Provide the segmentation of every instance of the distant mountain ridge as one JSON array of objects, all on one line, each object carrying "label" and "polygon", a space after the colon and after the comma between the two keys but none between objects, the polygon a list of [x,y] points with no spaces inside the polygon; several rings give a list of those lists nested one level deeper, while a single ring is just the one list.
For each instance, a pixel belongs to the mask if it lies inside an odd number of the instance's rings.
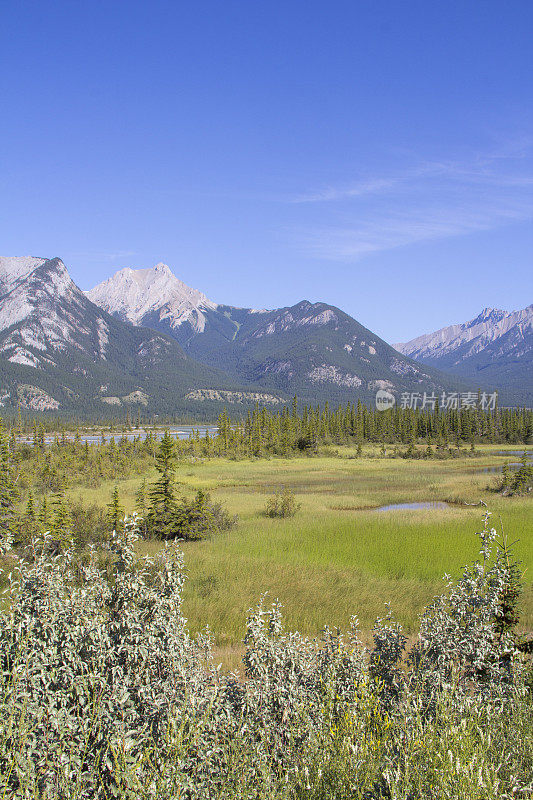
[{"label": "distant mountain ridge", "polygon": [[475,318],[465,323],[449,326],[428,334],[417,337],[409,342],[393,345],[399,352],[425,364],[465,378],[480,382],[487,388],[497,389],[513,403],[533,405],[533,304],[518,311],[508,312],[500,309],[486,308]]},{"label": "distant mountain ridge", "polygon": [[[60,258],[0,258],[0,405],[100,416],[121,409],[141,409],[149,413],[188,414],[199,419],[213,418],[226,405],[244,408],[255,403],[280,405],[296,394],[306,403],[361,401],[373,404],[378,389],[395,394],[398,403],[402,393],[437,393],[497,387],[490,370],[495,363],[500,376],[511,373],[518,361],[522,366],[530,355],[531,307],[513,316],[490,308],[472,322],[437,333],[434,345],[441,349],[435,366],[400,353],[342,310],[322,302],[301,301],[292,306],[271,310],[232,307],[214,302],[197,289],[190,288],[161,263],[150,269],[123,269],[86,294],[76,286]],[[468,350],[464,371],[450,375],[440,370],[444,357],[455,361]],[[421,337],[413,353],[432,352],[431,337]],[[492,348],[493,354],[481,370],[471,369],[472,360],[486,359]]]},{"label": "distant mountain ridge", "polygon": [[222,369],[237,381],[290,395],[297,394],[303,399],[313,402],[328,400],[336,402],[359,398],[372,403],[378,389],[385,389],[398,394],[402,391],[456,389],[466,387],[465,383],[421,366],[410,359],[402,358],[392,347],[340,309],[325,303],[314,303],[304,300],[292,306],[273,310],[240,308],[213,302],[201,292],[188,287],[173,275],[168,265],[158,264],[150,270],[123,269],[87,293],[88,297],[109,313],[121,319],[151,327],[175,338],[188,355],[201,362]]},{"label": "distant mountain ridge", "polygon": [[[224,391],[226,400],[255,402],[256,395],[220,371],[198,363],[188,356],[175,340],[156,331],[122,322],[92,303],[71,279],[63,262],[58,258],[4,258],[0,259],[0,405],[20,406],[40,411],[76,411],[98,415],[117,407],[172,413],[187,411],[200,414],[206,406],[190,395],[194,392]],[[208,402],[208,407],[216,408],[221,402]]]}]

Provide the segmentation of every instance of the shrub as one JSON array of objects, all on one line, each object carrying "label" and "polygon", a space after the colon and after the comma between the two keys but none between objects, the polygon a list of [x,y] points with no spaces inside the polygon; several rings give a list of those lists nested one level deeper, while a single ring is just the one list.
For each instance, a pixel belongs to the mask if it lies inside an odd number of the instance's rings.
[{"label": "shrub", "polygon": [[299,451],[303,452],[316,453],[318,449],[318,444],[316,435],[307,435],[299,437],[296,441],[296,447]]},{"label": "shrub", "polygon": [[[182,561],[178,550],[163,550],[155,584],[150,578],[146,564],[134,567],[135,529],[130,523],[122,535],[114,535],[109,548],[114,553],[113,580],[110,585],[104,572],[97,568],[95,548],[91,562],[84,567],[84,586],[76,586],[77,576],[72,568],[72,550],[50,559],[42,542],[34,542],[31,562],[20,560],[17,580],[11,582],[11,605],[4,615],[0,639],[3,728],[0,738],[1,789],[10,797],[27,796],[16,793],[30,786],[47,797],[105,797],[104,789],[113,792],[116,756],[124,759],[129,766],[155,741],[161,742],[173,707],[180,707],[188,691],[194,691],[194,674],[201,681],[203,673],[193,669],[201,651],[189,639],[181,613]],[[75,786],[83,786],[84,794],[76,794]],[[70,786],[72,794],[61,794]]]},{"label": "shrub", "polygon": [[361,643],[355,617],[346,635],[328,627],[314,640],[284,630],[279,602],[266,607],[264,599],[247,616],[244,664],[246,681],[236,675],[222,676],[211,666],[209,631],[192,641],[182,614],[183,558],[175,543],[167,544],[156,560],[135,561],[135,525],[129,522],[107,545],[113,569],[111,582],[97,564],[94,547],[80,587],[72,571],[72,550],[52,558],[43,542],[33,542],[32,559],[20,560],[10,579],[10,602],[3,607],[0,631],[0,795],[8,800],[103,800],[110,797],[202,800],[212,798],[379,800],[390,798],[485,800],[531,795],[533,736],[531,697],[525,684],[525,668],[515,635],[516,568],[505,544],[499,549],[487,516],[481,536],[481,556],[423,615],[418,641],[405,659],[405,636],[389,611],[374,627],[374,644],[369,653]]},{"label": "shrub", "polygon": [[517,471],[513,473],[509,473],[509,467],[507,463],[503,464],[501,479],[496,490],[501,492],[506,495],[523,494],[531,492],[533,488],[533,464],[528,462],[527,452],[524,452],[521,461],[521,465]]},{"label": "shrub", "polygon": [[179,537],[190,540],[200,539],[211,533],[229,529],[235,523],[235,518],[230,517],[221,504],[211,504],[209,495],[199,490],[193,500],[182,499],[177,509],[176,518],[176,530]]},{"label": "shrub", "polygon": [[231,528],[236,521],[236,517],[231,517],[221,504],[214,504],[210,502],[210,495],[199,490],[191,501],[183,496],[180,501],[174,500],[166,512],[159,509],[151,509],[146,518],[146,528],[147,534],[166,540],[176,539],[195,540],[205,538],[207,535]]},{"label": "shrub", "polygon": [[277,493],[268,499],[265,510],[265,515],[272,518],[277,517],[284,518],[289,517],[293,517],[301,507],[301,504],[296,501],[294,493],[289,490],[284,490],[283,492]]},{"label": "shrub", "polygon": [[110,537],[112,530],[109,524],[106,512],[98,505],[94,503],[85,505],[80,497],[69,504],[69,508],[74,536],[74,547],[79,550],[86,548],[90,544],[100,544],[106,541]]}]

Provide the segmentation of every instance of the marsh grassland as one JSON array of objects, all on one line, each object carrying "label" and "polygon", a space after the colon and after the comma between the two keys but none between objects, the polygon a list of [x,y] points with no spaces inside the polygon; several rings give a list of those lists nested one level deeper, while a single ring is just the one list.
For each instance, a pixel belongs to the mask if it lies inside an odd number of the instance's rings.
[{"label": "marsh grassland", "polygon": [[[367,447],[362,457],[357,457],[355,449],[348,446],[329,449],[314,457],[193,460],[179,462],[176,474],[181,492],[190,495],[199,488],[209,492],[213,500],[220,502],[239,520],[232,529],[202,541],[182,543],[188,577],[184,590],[184,612],[194,633],[209,623],[216,645],[216,655],[225,669],[239,667],[246,614],[264,592],[282,602],[288,628],[315,636],[326,623],[345,629],[352,614],[358,614],[364,638],[369,636],[376,617],[384,613],[384,602],[388,602],[408,635],[417,631],[419,614],[435,594],[442,592],[444,573],[457,577],[465,564],[474,560],[479,549],[478,538],[472,534],[479,528],[482,507],[463,504],[484,501],[493,515],[491,523],[508,531],[524,570],[523,625],[530,631],[533,627],[533,575],[532,497],[504,497],[490,490],[498,478],[486,470],[518,459],[524,448],[514,448],[517,457],[500,455],[501,446],[478,446],[476,454],[445,460],[415,460],[381,457],[378,448]],[[264,514],[267,498],[284,489],[292,490],[302,507],[293,518],[271,519]],[[442,500],[449,504],[447,508],[377,511],[383,505]],[[84,501],[105,505],[109,500],[114,483],[108,482],[93,490],[83,488]],[[118,483],[125,510],[134,511],[138,478]],[[152,555],[162,547],[159,541],[140,542],[139,552]]]}]

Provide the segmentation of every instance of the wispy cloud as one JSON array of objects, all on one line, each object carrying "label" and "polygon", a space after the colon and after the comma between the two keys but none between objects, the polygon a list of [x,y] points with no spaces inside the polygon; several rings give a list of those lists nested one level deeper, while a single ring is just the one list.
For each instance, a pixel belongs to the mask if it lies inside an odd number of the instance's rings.
[{"label": "wispy cloud", "polygon": [[308,204],[316,207],[314,218],[322,208],[324,220],[311,226],[302,220],[293,230],[298,247],[309,255],[325,259],[354,261],[368,254],[435,239],[458,236],[527,220],[533,217],[533,173],[524,170],[531,148],[522,142],[520,147],[476,156],[468,162],[455,161],[429,162],[389,175],[367,176],[351,184],[326,188],[291,198],[289,202],[301,206]]},{"label": "wispy cloud", "polygon": [[65,258],[76,259],[84,259],[90,262],[97,262],[104,261],[109,262],[120,261],[136,255],[135,251],[122,250],[124,251],[108,252],[94,252],[89,251],[85,252],[71,252],[65,253]]},{"label": "wispy cloud", "polygon": [[[366,177],[352,183],[334,187],[330,186],[314,191],[293,196],[287,199],[289,203],[314,203],[344,200],[368,195],[387,194],[393,191],[405,191],[416,186],[438,182],[481,184],[506,187],[533,187],[533,176],[519,172],[509,172],[501,167],[502,160],[516,160],[518,156],[506,156],[493,154],[478,157],[468,164],[456,161],[427,162],[408,169],[384,176]],[[526,158],[525,154],[518,158]]]},{"label": "wispy cloud", "polygon": [[528,219],[533,215],[533,201],[528,207],[520,204],[506,206],[496,205],[479,209],[435,207],[411,209],[405,212],[375,214],[372,219],[345,226],[332,226],[300,231],[296,236],[298,244],[307,254],[324,259],[354,261],[368,254],[426,241],[457,236],[492,229],[503,225]]},{"label": "wispy cloud", "polygon": [[373,179],[363,180],[357,183],[344,187],[328,187],[313,193],[299,195],[289,198],[289,202],[297,204],[302,203],[310,203],[343,200],[349,198],[360,197],[371,194],[378,194],[394,187],[398,184],[398,178],[375,178]]}]

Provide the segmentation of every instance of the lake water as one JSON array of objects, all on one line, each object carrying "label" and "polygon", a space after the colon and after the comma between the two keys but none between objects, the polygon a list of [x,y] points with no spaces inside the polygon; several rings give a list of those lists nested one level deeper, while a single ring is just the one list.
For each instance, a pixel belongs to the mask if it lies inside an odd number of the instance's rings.
[{"label": "lake water", "polygon": [[[135,437],[144,440],[151,433],[158,439],[162,438],[167,429],[172,437],[180,439],[188,439],[194,431],[199,431],[200,437],[205,437],[207,431],[210,436],[216,435],[217,426],[209,425],[182,425],[180,426],[173,426],[165,429],[149,430],[142,429],[125,432],[105,432],[105,435],[92,433],[86,434],[80,433],[80,441],[83,443],[88,442],[89,444],[100,443],[104,438],[107,443],[113,438],[117,443],[122,437],[132,442]],[[45,444],[53,444],[55,440],[55,435],[45,435]],[[32,444],[34,440],[30,437],[24,437],[20,441]],[[74,434],[69,434],[64,437],[68,441],[74,441]]]}]

